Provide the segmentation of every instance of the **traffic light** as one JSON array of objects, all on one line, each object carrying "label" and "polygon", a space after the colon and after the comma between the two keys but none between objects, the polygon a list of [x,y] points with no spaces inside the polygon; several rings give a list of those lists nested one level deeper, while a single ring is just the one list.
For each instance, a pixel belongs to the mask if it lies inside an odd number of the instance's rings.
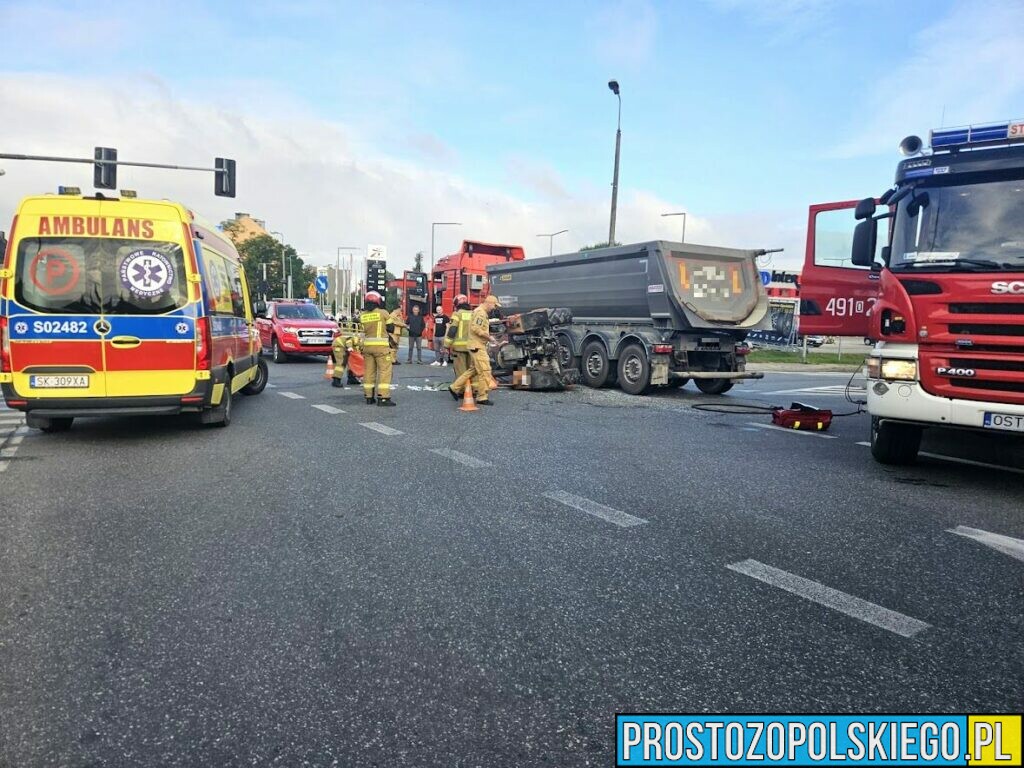
[{"label": "traffic light", "polygon": [[[98,189],[117,189],[117,184],[116,178],[117,172],[117,165],[106,162],[98,162],[94,164],[94,179],[93,186]],[[110,161],[116,164],[117,156],[117,150],[113,148],[99,147],[95,147],[94,152],[94,159],[98,161]]]},{"label": "traffic light", "polygon": [[387,291],[386,260],[367,260],[367,275],[366,290],[369,291],[373,290],[377,291],[383,295]]},{"label": "traffic light", "polygon": [[215,195],[234,198],[236,195],[236,163],[233,159],[219,158],[215,158]]}]

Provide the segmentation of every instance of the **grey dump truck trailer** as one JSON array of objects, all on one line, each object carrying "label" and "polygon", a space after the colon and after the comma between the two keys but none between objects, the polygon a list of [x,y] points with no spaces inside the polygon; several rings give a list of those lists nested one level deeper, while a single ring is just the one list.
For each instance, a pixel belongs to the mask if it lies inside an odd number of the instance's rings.
[{"label": "grey dump truck trailer", "polygon": [[659,241],[648,242],[487,266],[489,291],[498,297],[505,315],[543,308],[564,307],[571,311],[572,321],[554,328],[562,368],[578,368],[581,382],[594,388],[616,384],[629,394],[641,394],[653,387],[680,387],[692,379],[704,393],[720,394],[729,390],[738,378],[760,378],[762,374],[746,372],[743,341],[748,332],[769,327],[768,301],[755,260],[764,252]]}]

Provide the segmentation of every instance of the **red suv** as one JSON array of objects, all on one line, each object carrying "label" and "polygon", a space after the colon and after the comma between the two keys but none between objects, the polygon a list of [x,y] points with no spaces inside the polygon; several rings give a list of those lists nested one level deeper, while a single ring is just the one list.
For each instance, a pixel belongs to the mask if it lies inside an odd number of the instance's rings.
[{"label": "red suv", "polygon": [[262,351],[271,354],[274,363],[284,363],[290,356],[305,355],[330,355],[333,340],[339,331],[337,324],[327,318],[315,304],[302,300],[281,300],[257,302],[255,323],[259,333]]}]

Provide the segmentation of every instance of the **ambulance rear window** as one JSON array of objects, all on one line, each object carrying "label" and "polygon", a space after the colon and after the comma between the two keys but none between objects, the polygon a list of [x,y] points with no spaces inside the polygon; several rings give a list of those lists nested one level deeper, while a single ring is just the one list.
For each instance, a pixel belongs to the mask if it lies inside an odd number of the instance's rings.
[{"label": "ambulance rear window", "polygon": [[21,304],[38,312],[68,314],[161,314],[186,306],[188,302],[188,285],[184,269],[184,254],[180,245],[170,242],[101,238],[57,237],[37,237],[20,240],[16,258],[15,298]]}]

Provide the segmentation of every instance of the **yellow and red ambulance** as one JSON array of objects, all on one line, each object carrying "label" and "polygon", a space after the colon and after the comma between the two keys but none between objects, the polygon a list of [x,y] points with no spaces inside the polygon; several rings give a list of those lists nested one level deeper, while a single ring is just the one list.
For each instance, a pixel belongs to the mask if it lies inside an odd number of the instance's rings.
[{"label": "yellow and red ambulance", "polygon": [[15,216],[0,274],[0,389],[8,406],[26,412],[27,425],[51,432],[67,430],[75,417],[199,413],[204,424],[229,425],[233,393],[259,394],[267,383],[267,366],[260,358],[245,275],[232,242],[179,203],[73,194],[24,198]]}]

